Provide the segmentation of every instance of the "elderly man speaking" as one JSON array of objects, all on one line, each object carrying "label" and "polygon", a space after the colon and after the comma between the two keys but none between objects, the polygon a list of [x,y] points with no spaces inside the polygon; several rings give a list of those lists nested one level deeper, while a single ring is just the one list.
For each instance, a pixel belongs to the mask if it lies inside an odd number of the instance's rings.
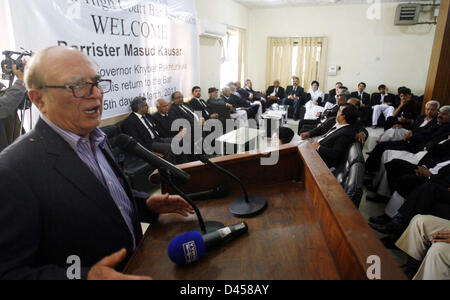
[{"label": "elderly man speaking", "polygon": [[100,124],[102,112],[103,94],[110,90],[111,81],[98,78],[96,65],[88,57],[74,49],[59,47],[51,47],[37,53],[26,66],[25,79],[30,98],[40,111],[41,116],[34,130],[5,150],[0,156],[0,279],[67,279],[70,258],[78,257],[81,267],[81,279],[151,279],[147,277],[129,276],[120,273],[142,236],[140,221],[155,222],[159,214],[176,213],[185,216],[194,213],[192,207],[178,196],[160,195],[150,197],[146,194],[132,191],[124,175],[115,162],[103,132],[97,128]]}]

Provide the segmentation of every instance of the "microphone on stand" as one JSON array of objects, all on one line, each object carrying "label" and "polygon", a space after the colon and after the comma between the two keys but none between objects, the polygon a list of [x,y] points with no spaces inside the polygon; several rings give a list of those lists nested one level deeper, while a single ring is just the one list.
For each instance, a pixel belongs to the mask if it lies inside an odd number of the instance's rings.
[{"label": "microphone on stand", "polygon": [[232,203],[230,207],[230,212],[236,217],[243,218],[247,218],[252,217],[258,214],[263,212],[267,207],[268,203],[264,196],[256,195],[248,195],[245,187],[241,180],[236,176],[227,170],[221,167],[214,163],[205,155],[200,155],[200,161],[211,166],[216,169],[228,175],[239,184],[241,188],[244,196],[239,198]]},{"label": "microphone on stand", "polygon": [[116,140],[116,146],[126,152],[137,156],[158,169],[161,181],[169,185],[172,189],[192,206],[197,216],[199,224],[199,227],[194,228],[193,231],[200,231],[205,234],[211,232],[212,232],[224,227],[224,224],[215,221],[205,222],[198,207],[193,202],[183,191],[174,184],[173,179],[186,184],[191,179],[190,175],[172,164],[157,156],[138,143],[135,139],[122,133]]},{"label": "microphone on stand", "polygon": [[226,187],[221,185],[209,190],[199,192],[190,194],[188,194],[188,196],[191,200],[195,201],[207,199],[216,199],[224,197],[228,195],[228,190]]}]

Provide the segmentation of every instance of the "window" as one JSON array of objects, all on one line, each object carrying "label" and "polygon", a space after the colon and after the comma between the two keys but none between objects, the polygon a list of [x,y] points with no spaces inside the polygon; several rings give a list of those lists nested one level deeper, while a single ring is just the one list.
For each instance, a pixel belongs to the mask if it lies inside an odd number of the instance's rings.
[{"label": "window", "polygon": [[322,82],[325,80],[326,66],[326,38],[268,38],[268,55],[266,77],[267,85],[269,85],[276,79],[280,80],[281,85],[287,86],[291,84],[291,77],[295,75],[300,78],[300,85],[304,87],[309,87],[310,83],[315,80]]},{"label": "window", "polygon": [[221,87],[225,86],[230,82],[241,81],[245,76],[244,72],[245,66],[244,62],[245,60],[245,31],[240,29],[229,28],[226,36],[222,38],[222,53],[221,76]]}]

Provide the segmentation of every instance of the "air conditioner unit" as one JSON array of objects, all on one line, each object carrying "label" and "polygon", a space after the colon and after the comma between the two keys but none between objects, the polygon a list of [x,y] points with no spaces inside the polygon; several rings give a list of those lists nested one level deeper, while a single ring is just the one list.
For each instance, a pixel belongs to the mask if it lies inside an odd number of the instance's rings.
[{"label": "air conditioner unit", "polygon": [[223,24],[217,22],[206,20],[199,20],[199,35],[202,36],[214,38],[220,38],[218,39],[225,37],[227,33],[227,26]]},{"label": "air conditioner unit", "polygon": [[395,25],[414,25],[418,24],[420,12],[421,12],[421,5],[419,4],[398,4],[396,12]]}]

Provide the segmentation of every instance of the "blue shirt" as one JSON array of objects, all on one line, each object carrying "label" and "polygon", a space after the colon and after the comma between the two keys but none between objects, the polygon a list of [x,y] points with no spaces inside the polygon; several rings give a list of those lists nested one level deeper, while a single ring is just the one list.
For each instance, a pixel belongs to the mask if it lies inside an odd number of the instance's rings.
[{"label": "blue shirt", "polygon": [[116,175],[102,151],[105,147],[106,141],[106,134],[97,128],[90,133],[90,140],[63,129],[54,124],[43,115],[41,115],[42,120],[48,125],[60,136],[64,139],[100,182],[110,194],[121,214],[133,238],[133,247],[136,248],[136,240],[134,234],[133,217],[135,214],[132,203],[129,198]]}]

